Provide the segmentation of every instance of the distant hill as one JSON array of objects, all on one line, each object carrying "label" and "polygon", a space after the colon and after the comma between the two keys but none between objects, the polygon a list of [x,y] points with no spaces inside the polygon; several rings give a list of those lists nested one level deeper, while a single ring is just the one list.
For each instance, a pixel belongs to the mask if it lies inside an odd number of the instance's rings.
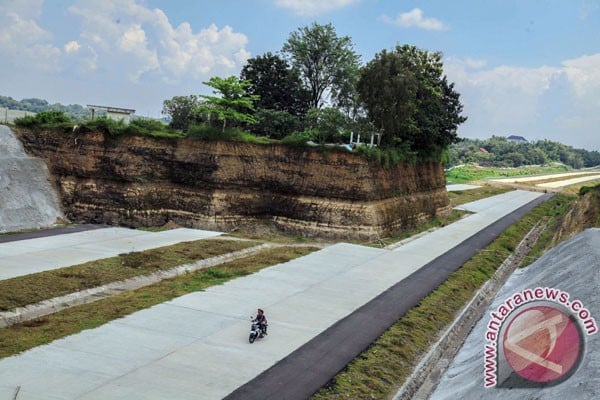
[{"label": "distant hill", "polygon": [[600,165],[600,152],[574,148],[554,141],[544,140],[529,142],[525,139],[515,141],[514,139],[497,136],[492,136],[492,138],[484,140],[472,139],[464,139],[460,142],[452,145],[449,149],[447,167],[471,163],[476,163],[487,166],[506,167],[519,167],[525,165],[541,165],[553,162],[560,162],[575,168],[592,167]]},{"label": "distant hill", "polygon": [[7,96],[0,96],[0,107],[4,107],[13,110],[19,110],[33,112],[37,112],[53,110],[63,111],[73,119],[78,120],[90,118],[91,114],[90,110],[80,105],[75,104],[67,105],[63,105],[59,103],[50,104],[46,100],[35,98],[23,99],[19,101]]}]

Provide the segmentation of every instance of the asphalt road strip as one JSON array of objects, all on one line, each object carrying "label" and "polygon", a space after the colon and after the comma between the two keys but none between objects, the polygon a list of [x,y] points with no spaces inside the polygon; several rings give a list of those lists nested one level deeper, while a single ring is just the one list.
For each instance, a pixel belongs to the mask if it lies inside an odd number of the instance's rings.
[{"label": "asphalt road strip", "polygon": [[383,333],[432,291],[445,281],[449,275],[460,267],[480,250],[487,246],[509,227],[523,217],[537,205],[549,199],[552,195],[544,195],[530,202],[488,226],[410,275],[343,319],[338,322],[256,377],[226,396],[226,400],[249,399],[306,399],[321,388]]}]

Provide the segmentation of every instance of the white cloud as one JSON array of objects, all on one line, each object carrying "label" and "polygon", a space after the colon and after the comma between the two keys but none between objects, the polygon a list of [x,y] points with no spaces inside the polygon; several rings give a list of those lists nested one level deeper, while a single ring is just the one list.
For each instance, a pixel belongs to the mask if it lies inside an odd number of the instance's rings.
[{"label": "white cloud", "polygon": [[10,64],[14,68],[23,68],[42,72],[47,71],[57,71],[59,67],[60,49],[51,44],[52,34],[39,26],[37,20],[41,16],[42,1],[36,0],[26,0],[19,2],[0,1],[0,54],[2,54],[0,65]]},{"label": "white cloud", "polygon": [[81,45],[76,41],[70,41],[64,45],[64,51],[67,53],[75,53],[79,51],[81,47]]},{"label": "white cloud", "polygon": [[133,0],[105,0],[101,2],[90,0],[81,0],[68,10],[81,19],[82,30],[78,42],[87,46],[92,50],[95,58],[94,66],[100,70],[111,72],[124,71],[132,82],[137,82],[143,75],[148,79],[156,79],[171,83],[178,83],[185,79],[206,79],[211,75],[227,75],[237,73],[250,55],[246,48],[248,39],[244,34],[235,32],[229,25],[219,28],[214,24],[195,32],[187,21],[177,26],[172,25],[163,11],[159,9],[151,9]]},{"label": "white cloud", "polygon": [[394,19],[384,14],[381,18],[384,22],[405,28],[409,28],[414,27],[429,30],[446,30],[447,26],[442,22],[435,18],[425,18],[422,10],[418,8],[415,8],[408,12],[398,14]]},{"label": "white cloud", "polygon": [[459,130],[459,134],[466,137],[484,138],[496,134],[500,135],[519,134],[533,140],[546,138],[579,147],[600,150],[600,136],[597,128],[600,124],[600,96],[600,54],[596,54],[563,61],[559,66],[543,66],[532,68],[509,66],[500,66],[486,69],[484,64],[477,68],[471,67],[472,63],[467,60],[448,58],[445,63],[445,71],[450,81],[454,81],[464,106],[464,113],[469,119]]},{"label": "white cloud", "polygon": [[282,0],[275,0],[275,5],[276,5],[282,8],[288,9],[298,15],[305,16],[312,16],[312,17],[349,6],[358,2],[360,0]]},{"label": "white cloud", "polygon": [[564,71],[571,81],[579,97],[582,97],[592,94],[597,103],[600,99],[598,95],[600,92],[600,54],[596,54],[591,56],[585,55],[575,59],[566,60],[562,63]]}]

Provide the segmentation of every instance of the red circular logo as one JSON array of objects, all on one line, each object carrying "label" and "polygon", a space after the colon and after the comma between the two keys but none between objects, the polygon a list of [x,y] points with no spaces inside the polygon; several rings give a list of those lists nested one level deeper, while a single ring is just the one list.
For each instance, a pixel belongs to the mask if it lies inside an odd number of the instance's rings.
[{"label": "red circular logo", "polygon": [[582,343],[577,324],[566,314],[557,308],[549,306],[533,306],[517,314],[508,325],[503,337],[503,347],[506,360],[514,371],[523,378],[530,381],[547,383],[563,378],[576,366],[579,360],[582,348]]}]

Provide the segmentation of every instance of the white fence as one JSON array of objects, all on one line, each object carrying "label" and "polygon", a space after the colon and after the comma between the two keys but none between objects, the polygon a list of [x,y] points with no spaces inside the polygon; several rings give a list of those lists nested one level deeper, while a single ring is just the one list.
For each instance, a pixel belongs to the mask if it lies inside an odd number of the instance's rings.
[{"label": "white fence", "polygon": [[13,123],[16,118],[20,118],[25,116],[28,115],[35,115],[36,113],[28,111],[16,110],[12,110],[4,107],[0,107],[0,122],[5,123]]}]

